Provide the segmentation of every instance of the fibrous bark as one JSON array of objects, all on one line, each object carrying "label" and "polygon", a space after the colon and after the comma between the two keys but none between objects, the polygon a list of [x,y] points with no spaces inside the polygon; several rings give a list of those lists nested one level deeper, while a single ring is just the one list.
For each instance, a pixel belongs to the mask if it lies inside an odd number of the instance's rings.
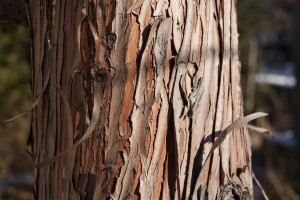
[{"label": "fibrous bark", "polygon": [[[211,148],[219,133],[235,120],[243,116],[242,99],[240,84],[240,65],[238,55],[238,39],[236,13],[236,1],[190,0],[169,1],[165,0],[112,1],[108,0],[98,1],[35,1],[31,0],[28,4],[33,33],[33,76],[32,87],[34,96],[40,95],[44,84],[48,85],[42,100],[33,113],[32,128],[32,151],[34,162],[39,164],[69,148],[73,149],[52,163],[35,169],[36,181],[35,191],[37,199],[102,199],[109,197],[116,199],[134,198],[145,199],[195,199],[206,196],[210,199],[222,198],[229,191],[245,199],[250,198],[252,193],[251,162],[251,152],[247,128],[235,129],[213,153],[205,166],[204,176],[199,180],[200,172]],[[76,148],[72,148],[72,144],[87,136],[92,127],[94,131],[90,139],[86,140]],[[50,73],[49,82],[45,81],[48,73]],[[61,92],[52,85],[60,86]]]}]

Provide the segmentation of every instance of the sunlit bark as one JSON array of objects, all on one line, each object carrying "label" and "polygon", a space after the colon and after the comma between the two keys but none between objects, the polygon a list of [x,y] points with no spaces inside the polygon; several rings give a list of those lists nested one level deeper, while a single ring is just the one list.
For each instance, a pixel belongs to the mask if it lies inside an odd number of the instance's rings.
[{"label": "sunlit bark", "polygon": [[[243,116],[242,97],[240,85],[240,65],[238,55],[238,38],[235,0],[228,1],[164,0],[112,1],[108,0],[98,1],[36,1],[30,0],[28,4],[33,34],[33,57],[32,62],[33,72],[32,87],[34,98],[40,94],[44,85],[48,84],[42,99],[32,114],[32,152],[35,165],[55,156],[81,139],[88,128],[95,128],[92,137],[54,162],[35,170],[36,182],[35,187],[36,199],[102,199],[109,197],[116,199],[134,198],[143,199],[195,199],[206,196],[210,199],[222,198],[235,189],[237,194],[246,199],[252,194],[251,161],[251,153],[248,133],[246,128],[234,131],[212,155],[205,167],[205,173],[202,179],[198,178],[205,160],[219,132],[235,120]],[[62,94],[52,85],[58,85],[63,90]],[[51,72],[49,82],[45,81],[47,72]],[[71,120],[68,116],[68,105],[71,109]],[[69,104],[63,101],[64,94]]]}]

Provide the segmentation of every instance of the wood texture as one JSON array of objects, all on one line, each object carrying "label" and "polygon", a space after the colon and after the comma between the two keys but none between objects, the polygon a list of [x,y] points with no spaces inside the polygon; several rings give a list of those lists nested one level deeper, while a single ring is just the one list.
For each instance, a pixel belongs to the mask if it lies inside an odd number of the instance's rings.
[{"label": "wood texture", "polygon": [[[229,198],[239,194],[241,199],[252,199],[251,152],[248,132],[245,127],[233,130],[214,151],[210,152],[219,134],[234,121],[243,117],[243,107],[240,83],[240,64],[238,56],[238,40],[236,10],[236,1],[190,0],[140,0],[98,1],[94,0],[56,1],[36,1],[30,0],[28,4],[33,34],[33,73],[32,86],[34,97],[40,95],[47,70],[51,69],[49,84],[32,117],[32,151],[35,164],[39,164],[54,157],[67,149],[73,149],[62,156],[35,170],[36,183],[35,192],[37,199],[104,199],[108,197],[112,199],[199,199],[206,196],[208,199]],[[50,85],[59,85],[61,91]],[[199,178],[201,171],[205,171],[203,177]],[[73,144],[79,144],[76,148],[72,148]],[[208,156],[207,163],[204,167],[205,160]],[[65,104],[67,98],[69,105]]]}]

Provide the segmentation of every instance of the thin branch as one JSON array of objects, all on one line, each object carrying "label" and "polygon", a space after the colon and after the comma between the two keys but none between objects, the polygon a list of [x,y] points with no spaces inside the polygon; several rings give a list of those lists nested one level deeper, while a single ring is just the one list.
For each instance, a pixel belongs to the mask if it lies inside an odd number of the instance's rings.
[{"label": "thin branch", "polygon": [[260,189],[261,189],[261,191],[263,195],[266,200],[270,200],[269,199],[265,191],[259,181],[256,177],[254,173],[252,171],[252,176],[255,181]]}]

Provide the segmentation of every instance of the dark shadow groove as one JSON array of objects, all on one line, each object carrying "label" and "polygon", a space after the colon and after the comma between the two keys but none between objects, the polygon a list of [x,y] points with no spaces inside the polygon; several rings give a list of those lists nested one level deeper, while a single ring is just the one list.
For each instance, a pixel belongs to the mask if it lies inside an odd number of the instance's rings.
[{"label": "dark shadow groove", "polygon": [[[168,163],[168,182],[169,186],[170,196],[171,199],[175,199],[175,191],[176,185],[175,185],[178,172],[178,168],[177,163],[178,165],[177,159],[178,161],[178,157],[176,154],[177,150],[178,151],[176,143],[175,132],[175,125],[173,121],[174,117],[173,109],[173,105],[171,104],[170,104],[168,116],[169,126],[168,131],[167,129],[166,144],[167,153],[168,159],[167,157]],[[175,168],[174,166],[175,164]]]}]

